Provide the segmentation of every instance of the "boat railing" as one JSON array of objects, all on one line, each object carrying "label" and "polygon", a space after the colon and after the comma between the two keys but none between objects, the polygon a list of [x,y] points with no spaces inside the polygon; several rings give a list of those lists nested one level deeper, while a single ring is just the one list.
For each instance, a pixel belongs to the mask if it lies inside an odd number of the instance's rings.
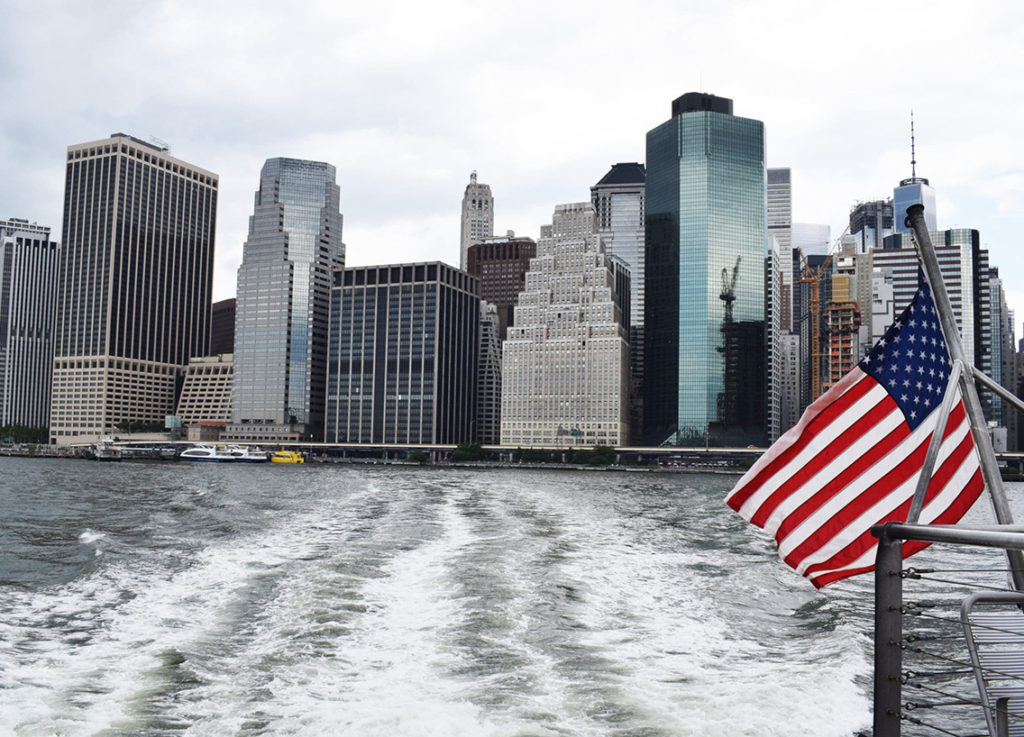
[{"label": "boat railing", "polygon": [[[871,529],[879,541],[875,573],[874,680],[873,737],[899,737],[941,735],[1008,737],[1024,734],[1024,594],[1013,591],[1007,550],[1024,550],[1024,527],[1011,526],[975,527],[890,523]],[[903,546],[934,542],[955,547],[942,567],[904,567]]]}]

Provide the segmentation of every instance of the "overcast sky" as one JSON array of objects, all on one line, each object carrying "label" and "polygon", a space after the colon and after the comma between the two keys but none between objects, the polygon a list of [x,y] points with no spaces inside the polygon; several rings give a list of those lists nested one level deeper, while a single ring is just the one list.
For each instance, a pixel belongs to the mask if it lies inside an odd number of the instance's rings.
[{"label": "overcast sky", "polygon": [[692,90],[733,98],[735,114],[765,121],[769,166],[792,168],[794,221],[828,223],[838,238],[854,202],[891,196],[893,186],[910,174],[909,115],[916,120],[918,172],[936,188],[939,227],[976,227],[1002,277],[1019,325],[1024,317],[1024,94],[1024,4],[1009,2],[643,2],[313,2],[219,1],[85,3],[57,0],[0,0],[5,34],[0,50],[0,218],[20,217],[51,226],[60,239],[65,147],[120,132],[167,141],[173,155],[220,174],[214,298],[232,297],[260,168],[268,157],[287,156],[327,161],[337,167],[348,265],[436,259],[458,264],[460,200],[472,169],[495,193],[495,229],[535,237],[558,203],[589,200],[589,188],[617,161],[644,161],[646,132],[669,118],[671,99]]}]

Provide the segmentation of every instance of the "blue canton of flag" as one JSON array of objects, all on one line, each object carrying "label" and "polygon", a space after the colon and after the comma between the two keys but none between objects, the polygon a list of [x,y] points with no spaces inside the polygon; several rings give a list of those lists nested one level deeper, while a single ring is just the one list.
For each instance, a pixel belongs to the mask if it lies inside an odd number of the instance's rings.
[{"label": "blue canton of flag", "polygon": [[885,387],[902,411],[911,430],[916,429],[930,412],[941,403],[949,376],[951,365],[930,290],[924,278],[919,273],[919,289],[913,301],[860,363],[860,367]]}]

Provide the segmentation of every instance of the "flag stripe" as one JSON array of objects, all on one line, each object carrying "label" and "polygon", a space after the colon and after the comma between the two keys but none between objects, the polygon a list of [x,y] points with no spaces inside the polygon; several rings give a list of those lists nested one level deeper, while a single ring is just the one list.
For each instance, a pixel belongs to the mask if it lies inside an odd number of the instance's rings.
[{"label": "flag stripe", "polygon": [[[871,394],[866,395],[876,404],[863,413],[858,402],[848,414],[853,421],[824,448],[817,452],[784,480],[761,504],[749,520],[754,524],[772,531],[779,526],[778,515],[771,514],[782,504],[780,512],[789,517],[788,507],[794,506],[793,495],[798,492],[801,498],[813,493],[814,489],[823,487],[821,481],[829,478],[829,469],[836,463],[846,467],[849,455],[860,455],[862,460],[854,462],[863,469],[863,454],[872,443],[872,433],[878,428],[899,433],[905,425],[901,423],[901,413],[893,400],[883,390],[879,401]],[[770,514],[777,520],[774,524],[766,524]],[[909,434],[909,430],[903,428],[902,435]],[[817,479],[820,473],[826,479]],[[783,504],[788,498],[790,505]]]},{"label": "flag stripe", "polygon": [[[984,489],[983,477],[979,466],[961,493],[959,493],[952,504],[937,517],[923,522],[929,524],[952,524],[960,520],[981,495]],[[812,583],[818,588],[848,577],[873,570],[875,553],[874,545],[858,559],[856,565],[809,576]],[[902,558],[906,558],[928,547],[931,543],[912,541],[904,544]]]},{"label": "flag stripe", "polygon": [[[809,407],[799,422],[770,448],[740,480],[736,487],[727,497],[727,504],[738,512],[745,504],[747,499],[765,483],[774,477],[803,450],[805,446],[811,444],[818,433],[827,428],[854,403],[875,386],[861,370],[856,367],[816,402]],[[824,400],[830,396],[833,402],[826,407]]]},{"label": "flag stripe", "polygon": [[[786,560],[800,560],[821,547],[822,542],[839,534],[862,514],[888,497],[912,498],[931,437],[934,421],[933,417],[902,441],[884,460],[863,471],[842,489],[837,489],[814,514],[801,522],[799,529],[784,540],[779,539],[780,554]],[[939,464],[952,450],[946,439],[960,427],[965,416],[960,405],[959,417],[950,417],[938,459]]]},{"label": "flag stripe", "polygon": [[[892,494],[882,498],[876,503],[863,509],[857,517],[851,520],[822,548],[803,558],[797,569],[806,575],[812,574],[820,570],[832,570],[845,567],[861,555],[872,550],[877,542],[869,530],[873,525],[895,520],[905,520],[911,504],[918,474],[917,473]],[[942,493],[950,490],[957,495],[978,466],[968,426],[964,424],[959,427],[949,443],[944,442],[940,463],[929,485],[926,495],[926,505],[936,501],[942,507]]]}]

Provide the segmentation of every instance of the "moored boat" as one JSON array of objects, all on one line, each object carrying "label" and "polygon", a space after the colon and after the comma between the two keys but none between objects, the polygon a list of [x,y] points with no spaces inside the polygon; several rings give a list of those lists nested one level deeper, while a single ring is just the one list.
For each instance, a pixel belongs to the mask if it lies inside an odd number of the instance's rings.
[{"label": "moored boat", "polygon": [[225,446],[199,445],[182,452],[179,457],[182,460],[196,462],[224,462],[247,463],[264,463],[268,461],[268,454],[258,449],[235,445]]},{"label": "moored boat", "polygon": [[274,463],[293,464],[300,464],[304,463],[304,458],[300,452],[282,449],[272,453],[270,457],[270,462]]}]

